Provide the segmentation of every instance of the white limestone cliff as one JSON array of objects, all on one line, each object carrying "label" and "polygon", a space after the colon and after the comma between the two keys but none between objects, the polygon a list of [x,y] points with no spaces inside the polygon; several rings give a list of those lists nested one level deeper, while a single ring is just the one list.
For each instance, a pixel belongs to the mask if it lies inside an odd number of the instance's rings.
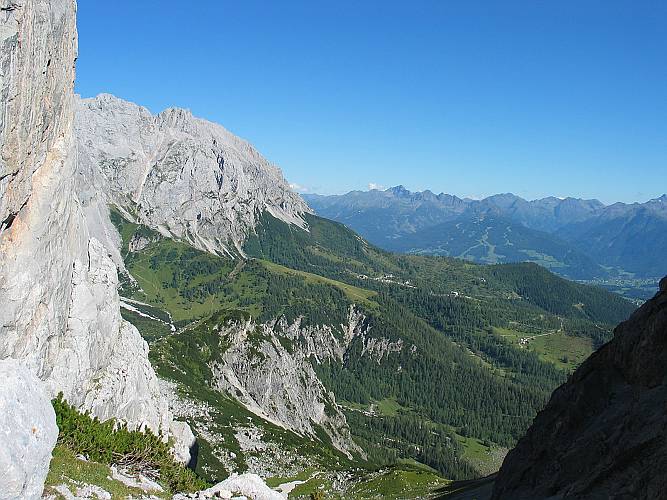
[{"label": "white limestone cliff", "polygon": [[69,401],[103,418],[114,417],[125,421],[132,427],[147,427],[157,432],[168,432],[171,419],[158,387],[156,375],[147,358],[147,346],[136,329],[120,317],[116,268],[106,247],[91,235],[90,227],[96,228],[85,216],[75,190],[74,178],[76,159],[73,130],[73,100],[74,64],[77,52],[76,5],[75,0],[0,0],[0,304],[0,359],[13,358],[41,381],[50,397],[61,391]]},{"label": "white limestone cliff", "polygon": [[[306,227],[302,215],[310,210],[302,199],[292,191],[277,167],[269,163],[256,149],[221,126],[195,117],[187,110],[172,108],[154,116],[145,108],[104,93],[96,98],[77,100],[75,127],[79,154],[78,176],[81,196],[93,206],[99,201],[94,193],[107,193],[106,202],[117,205],[131,218],[161,232],[165,236],[183,240],[202,250],[218,254],[242,255],[242,244],[255,227],[261,214],[267,211],[277,218],[300,227]],[[90,188],[92,181],[96,184],[95,189]]]}]

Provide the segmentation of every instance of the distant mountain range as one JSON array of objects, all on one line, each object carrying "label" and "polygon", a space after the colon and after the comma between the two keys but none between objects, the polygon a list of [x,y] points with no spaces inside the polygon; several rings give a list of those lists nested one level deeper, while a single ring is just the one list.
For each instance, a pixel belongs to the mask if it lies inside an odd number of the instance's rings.
[{"label": "distant mountain range", "polygon": [[491,196],[481,200],[461,198],[448,194],[435,194],[431,191],[411,192],[401,185],[386,190],[353,191],[343,195],[305,195],[306,202],[320,215],[344,223],[374,243],[390,251],[458,257],[481,263],[535,262],[569,278],[585,280],[606,280],[616,278],[648,279],[665,275],[667,267],[664,257],[667,246],[667,195],[642,203],[606,205],[597,200],[551,197],[530,201],[509,193]]}]

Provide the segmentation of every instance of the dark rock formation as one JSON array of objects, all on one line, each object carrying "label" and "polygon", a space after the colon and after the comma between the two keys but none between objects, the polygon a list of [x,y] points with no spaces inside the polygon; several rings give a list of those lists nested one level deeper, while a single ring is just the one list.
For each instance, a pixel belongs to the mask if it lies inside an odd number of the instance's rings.
[{"label": "dark rock formation", "polygon": [[584,498],[589,499],[650,499],[667,498],[667,365],[667,278],[662,279],[659,293],[616,328],[613,340],[591,356],[570,378],[568,382],[555,391],[548,405],[536,418],[528,433],[508,455],[498,475],[493,494],[494,499]]}]

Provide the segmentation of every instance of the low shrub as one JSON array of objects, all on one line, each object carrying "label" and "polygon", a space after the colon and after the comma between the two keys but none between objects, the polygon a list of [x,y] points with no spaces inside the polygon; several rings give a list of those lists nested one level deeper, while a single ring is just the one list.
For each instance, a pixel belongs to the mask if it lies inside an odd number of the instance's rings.
[{"label": "low shrub", "polygon": [[149,430],[141,431],[131,431],[123,424],[119,424],[112,419],[103,422],[87,413],[80,412],[65,400],[61,392],[52,402],[56,415],[56,420],[59,430],[58,443],[76,454],[84,455],[93,461],[109,465],[114,465],[133,473],[140,473],[152,479],[159,480],[169,487],[174,492],[183,492],[196,491],[207,487],[206,483],[191,470],[174,460],[170,450],[170,445]]}]

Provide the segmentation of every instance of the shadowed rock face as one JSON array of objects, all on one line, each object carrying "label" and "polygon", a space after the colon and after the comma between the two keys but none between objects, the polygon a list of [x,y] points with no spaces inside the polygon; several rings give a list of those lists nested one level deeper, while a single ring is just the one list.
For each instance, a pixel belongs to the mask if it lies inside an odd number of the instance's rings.
[{"label": "shadowed rock face", "polygon": [[573,374],[568,382],[555,391],[548,405],[536,418],[528,433],[508,455],[499,473],[493,495],[494,499],[577,498],[620,498],[645,499],[663,498],[667,491],[667,392],[667,277],[660,282],[660,292],[615,329],[613,340],[594,354]]}]

